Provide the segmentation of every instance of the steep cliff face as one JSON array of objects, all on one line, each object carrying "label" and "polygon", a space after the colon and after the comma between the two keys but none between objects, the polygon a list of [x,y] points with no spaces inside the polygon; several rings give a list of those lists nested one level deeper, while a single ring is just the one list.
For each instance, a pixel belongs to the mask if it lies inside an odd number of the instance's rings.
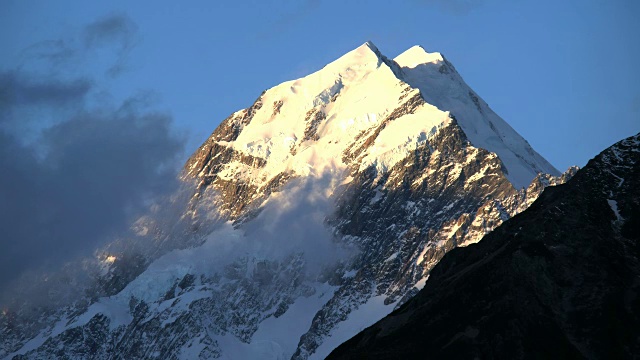
[{"label": "steep cliff face", "polygon": [[[40,332],[27,335],[5,325],[5,356],[24,354],[28,358],[66,357],[121,358],[322,358],[343,341],[392,311],[421,289],[434,266],[450,249],[475,243],[506,220],[527,208],[547,186],[565,182],[576,169],[561,176],[463,82],[460,76],[443,56],[414,47],[394,60],[384,57],[373,44],[367,43],[303,79],[286,82],[263,92],[252,106],[228,116],[186,163],[183,176],[184,183],[195,183],[195,188],[175,218],[162,221],[176,224],[171,231],[155,235],[157,250],[144,253],[133,268],[117,258],[98,282],[112,284],[83,305],[52,316]],[[136,224],[147,234],[158,220],[150,216]]]},{"label": "steep cliff face", "polygon": [[531,207],[484,238],[479,244],[450,252],[434,269],[424,289],[398,310],[356,336],[332,352],[330,359],[405,359],[430,357],[437,358],[636,358],[640,350],[640,251],[639,217],[640,211],[640,133],[614,145],[593,159],[565,185],[545,191]]}]

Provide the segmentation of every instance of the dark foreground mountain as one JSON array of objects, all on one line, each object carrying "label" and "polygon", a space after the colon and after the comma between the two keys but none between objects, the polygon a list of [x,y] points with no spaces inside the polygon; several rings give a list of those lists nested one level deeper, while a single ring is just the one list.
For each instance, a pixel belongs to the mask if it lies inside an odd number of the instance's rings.
[{"label": "dark foreground mountain", "polygon": [[[505,220],[527,208],[548,185],[562,184],[575,169],[562,176],[464,82],[454,66],[441,55],[415,46],[394,59],[387,58],[372,44],[367,42],[311,75],[275,86],[262,93],[251,106],[230,115],[192,155],[183,171],[185,205],[175,201],[146,216],[135,224],[135,235],[121,251],[111,245],[99,253],[97,271],[89,272],[95,280],[65,306],[44,308],[23,297],[0,315],[0,358],[137,359],[291,359],[324,358],[332,349],[391,312],[422,287],[433,267],[448,250],[477,242]],[[48,280],[44,297],[64,293],[71,280],[58,276],[59,281]]]},{"label": "dark foreground mountain", "polygon": [[638,358],[640,352],[640,134],[617,143],[594,158],[566,184],[548,189],[524,212],[509,220],[477,244],[449,252],[434,269],[424,288],[402,307],[340,346],[331,353],[329,359],[374,359],[517,358],[564,359],[576,358],[605,359]]}]

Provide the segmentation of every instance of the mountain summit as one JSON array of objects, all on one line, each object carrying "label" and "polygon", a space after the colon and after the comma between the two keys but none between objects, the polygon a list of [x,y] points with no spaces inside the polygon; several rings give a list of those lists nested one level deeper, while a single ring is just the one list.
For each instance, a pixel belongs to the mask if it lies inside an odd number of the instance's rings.
[{"label": "mountain summit", "polygon": [[442,55],[414,47],[393,60],[384,55],[369,41],[312,74],[263,91],[252,105],[228,116],[186,163],[182,177],[187,205],[168,204],[175,217],[148,215],[135,223],[139,238],[130,241],[152,243],[151,249],[138,246],[116,254],[104,249],[102,267],[85,300],[30,322],[15,320],[27,317],[19,307],[0,319],[3,356],[23,355],[27,358],[70,357],[119,358],[193,358],[294,359],[323,358],[336,346],[394,310],[423,287],[433,266],[451,249],[477,242],[508,218],[526,209],[547,186],[565,182],[576,170],[561,175],[465,84],[453,66]]}]

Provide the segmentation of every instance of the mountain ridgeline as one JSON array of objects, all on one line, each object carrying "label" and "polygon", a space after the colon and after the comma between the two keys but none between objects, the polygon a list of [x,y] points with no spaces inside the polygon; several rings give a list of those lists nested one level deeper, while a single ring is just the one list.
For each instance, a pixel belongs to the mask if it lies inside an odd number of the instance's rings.
[{"label": "mountain ridgeline", "polygon": [[0,358],[187,359],[295,359],[324,358],[337,346],[406,302],[424,286],[433,268],[448,251],[476,243],[508,219],[528,208],[548,186],[565,183],[577,171],[574,167],[561,175],[464,83],[454,66],[441,55],[415,46],[392,60],[384,56],[370,41],[306,77],[280,84],[263,92],[250,107],[229,115],[186,163],[182,177],[186,201],[169,204],[175,217],[150,214],[134,224],[140,241],[153,244],[152,249],[112,252],[109,246],[102,251],[102,268],[84,299],[32,320],[20,306],[0,316]]},{"label": "mountain ridgeline", "polygon": [[492,358],[633,359],[640,353],[640,199],[640,133],[615,144],[594,158],[566,184],[545,191],[529,209],[511,219],[473,246],[453,250],[434,268],[425,287],[405,305],[334,350],[328,359],[363,359]]}]

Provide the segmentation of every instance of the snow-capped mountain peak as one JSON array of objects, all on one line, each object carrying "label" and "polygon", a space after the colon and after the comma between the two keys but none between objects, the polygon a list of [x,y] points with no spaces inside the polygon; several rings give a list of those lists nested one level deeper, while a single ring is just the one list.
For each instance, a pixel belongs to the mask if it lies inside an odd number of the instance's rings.
[{"label": "snow-capped mountain peak", "polygon": [[[116,352],[126,358],[321,358],[346,339],[390,312],[422,287],[435,263],[450,249],[474,243],[510,217],[528,207],[548,184],[562,183],[571,175],[555,178],[556,171],[474,93],[444,57],[415,46],[391,61],[369,41],[310,75],[266,89],[251,106],[229,115],[185,164],[183,178],[188,201],[175,211],[175,218],[154,219],[152,215],[136,224],[150,230],[140,233],[154,248],[143,253],[121,254],[100,273],[93,294],[76,308],[53,314],[49,325],[16,327],[0,316],[0,339],[6,339],[0,357],[16,354],[45,358],[60,351],[103,359]],[[87,339],[103,339],[99,345],[85,343]],[[76,336],[80,330],[91,336]]]},{"label": "snow-capped mountain peak", "polygon": [[399,64],[403,64],[401,66],[409,68],[414,68],[417,66],[428,63],[432,63],[435,64],[444,61],[443,56],[438,52],[428,53],[423,47],[419,45],[415,45],[396,57],[394,60]]},{"label": "snow-capped mountain peak", "polygon": [[442,110],[450,111],[456,119],[471,143],[475,146],[486,149],[497,154],[505,166],[508,179],[518,189],[526,187],[538,173],[548,173],[556,176],[560,173],[530,146],[528,142],[490,108],[464,81],[450,62],[439,53],[427,53],[421,46],[414,46],[394,59],[402,69],[402,79],[415,88],[419,89],[426,102],[433,105]]},{"label": "snow-capped mountain peak", "polygon": [[306,77],[316,78],[312,75],[333,76],[349,79],[356,79],[360,78],[362,74],[377,69],[386,59],[372,42],[368,41],[330,63],[317,72]]}]

